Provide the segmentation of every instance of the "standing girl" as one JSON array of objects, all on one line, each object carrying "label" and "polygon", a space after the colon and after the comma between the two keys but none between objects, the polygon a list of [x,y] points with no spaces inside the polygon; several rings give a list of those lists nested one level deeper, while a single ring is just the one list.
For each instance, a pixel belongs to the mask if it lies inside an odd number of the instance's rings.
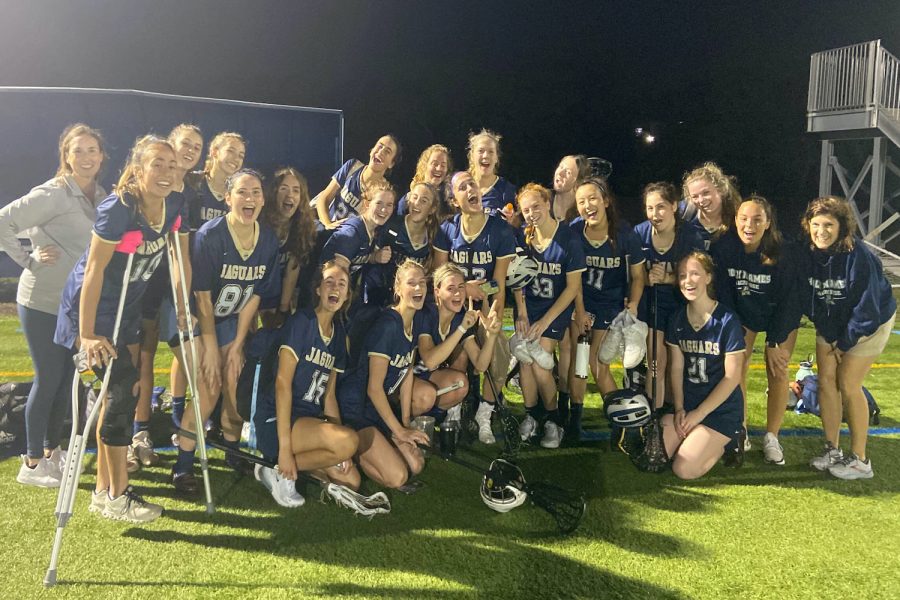
[{"label": "standing girl", "polygon": [[553,191],[552,214],[558,221],[570,222],[579,215],[576,205],[576,189],[580,183],[586,180],[590,174],[590,168],[584,155],[567,155],[561,159],[554,173],[553,180]]},{"label": "standing girl", "polygon": [[530,343],[531,363],[521,362],[520,381],[527,415],[520,425],[520,434],[523,440],[529,439],[535,432],[538,424],[534,416],[539,396],[548,414],[541,445],[546,448],[556,448],[560,445],[564,429],[557,405],[557,389],[552,370],[554,366],[553,355],[558,344],[571,323],[575,298],[581,295],[582,274],[586,268],[581,243],[570,228],[552,218],[550,206],[550,191],[539,184],[529,183],[520,190],[517,200],[526,226],[526,244],[531,255],[538,263],[538,273],[532,283],[525,288],[524,293],[516,291],[516,335]]},{"label": "standing girl", "polygon": [[334,229],[344,220],[360,212],[364,194],[367,189],[377,184],[386,185],[385,177],[395,165],[399,164],[402,152],[401,144],[394,135],[388,134],[381,137],[370,151],[368,165],[354,159],[347,161],[334,175],[326,188],[315,197],[313,201],[319,221],[325,229]]},{"label": "standing girl", "polygon": [[[136,142],[113,194],[100,204],[90,246],[68,277],[62,296],[54,341],[67,348],[81,350],[87,362],[101,378],[106,368],[112,368],[108,395],[100,412],[97,430],[97,473],[95,490],[89,509],[111,519],[139,522],[151,521],[160,516],[163,507],[143,501],[128,484],[126,449],[132,442],[132,426],[137,401],[138,373],[136,367],[139,350],[142,297],[156,268],[165,257],[168,233],[178,228],[183,219],[184,197],[175,191],[177,162],[173,148],[167,141],[153,136],[145,136]],[[126,254],[114,251],[126,233],[139,232],[143,242],[136,248],[127,287],[121,288],[127,260]],[[118,339],[111,340],[122,293],[125,298]],[[187,234],[181,229],[178,242],[187,251]]]},{"label": "standing girl", "polygon": [[[58,488],[64,459],[59,445],[74,368],[69,350],[53,344],[60,299],[67,277],[89,243],[97,206],[106,194],[96,179],[105,158],[103,138],[100,133],[86,125],[78,123],[68,126],[59,138],[59,165],[55,177],[0,209],[0,246],[23,270],[19,279],[16,298],[19,320],[29,348],[34,370],[34,379],[25,408],[26,449],[17,478],[21,484]],[[27,254],[16,237],[24,232],[31,241],[34,252]]]},{"label": "standing girl", "polygon": [[661,421],[666,452],[672,459],[672,471],[680,479],[696,479],[708,472],[722,456],[728,444],[740,447],[743,413],[743,396],[740,385],[744,352],[744,334],[737,316],[712,298],[710,294],[713,278],[713,264],[708,255],[695,250],[678,262],[679,287],[687,302],[687,306],[678,308],[669,320],[665,341],[669,348],[671,365],[670,374],[674,414],[665,415]]},{"label": "standing girl", "polygon": [[[784,455],[778,437],[788,400],[788,364],[797,339],[797,332],[802,312],[802,303],[795,260],[789,258],[797,255],[796,249],[783,240],[776,223],[774,209],[767,200],[759,196],[750,196],[740,205],[736,218],[734,232],[727,232],[713,247],[712,256],[715,262],[718,297],[722,303],[738,314],[744,328],[746,350],[741,383],[746,405],[747,395],[747,377],[754,344],[758,333],[766,332],[765,358],[767,381],[767,432],[764,439],[763,450],[765,461],[771,464],[784,465]],[[743,422],[746,428],[746,409]]]},{"label": "standing girl", "polygon": [[[808,205],[802,220],[803,229],[810,242],[805,245],[803,273],[811,289],[812,297],[807,314],[816,326],[816,358],[818,366],[818,396],[826,442],[823,453],[810,461],[811,466],[843,479],[873,478],[874,473],[866,452],[869,415],[867,402],[862,389],[862,383],[869,370],[888,342],[896,315],[896,303],[880,262],[856,234],[856,224],[848,201],[829,196],[815,199]],[[846,408],[851,440],[851,452],[845,457],[839,447],[839,440],[842,406]]]},{"label": "standing girl", "polygon": [[[434,187],[437,192],[437,203],[436,210],[438,224],[453,213],[453,208],[450,201],[451,193],[449,182],[449,177],[452,172],[453,167],[449,149],[445,145],[435,144],[423,150],[418,160],[415,173],[410,184],[411,192],[419,183],[425,183]],[[407,196],[406,194],[398,200],[397,214],[401,216],[407,214]]]},{"label": "standing girl", "polygon": [[[589,365],[600,392],[604,395],[616,389],[608,364],[600,362],[598,358],[599,347],[613,319],[626,307],[632,314],[637,315],[645,284],[644,254],[639,239],[630,226],[620,221],[615,199],[605,179],[591,177],[576,187],[576,206],[580,217],[569,224],[576,238],[580,240],[586,264],[582,280],[582,294],[575,297],[576,314],[585,317],[582,321],[574,321],[570,333],[572,355],[578,337],[584,332],[590,331]],[[574,364],[569,367],[568,378],[572,398],[571,427],[573,434],[580,432],[582,412],[587,380],[574,377]]]},{"label": "standing girl", "polygon": [[[483,129],[477,133],[470,134],[468,140],[468,158],[469,164],[468,171],[475,180],[481,194],[484,212],[491,214],[499,214],[508,220],[514,216],[516,211],[515,205],[516,187],[504,178],[498,175],[499,165],[501,136],[487,129]],[[513,210],[506,209],[507,205],[513,205]]]},{"label": "standing girl", "polygon": [[[244,342],[257,313],[260,298],[270,294],[277,281],[278,242],[273,232],[256,221],[265,201],[261,176],[255,171],[246,169],[235,172],[226,182],[225,200],[230,209],[227,215],[215,218],[202,226],[195,236],[193,243],[192,261],[195,274],[193,284],[201,335],[199,379],[201,417],[206,420],[222,392],[221,428],[225,444],[237,448],[242,425],[235,398],[238,377],[244,362]],[[177,491],[189,494],[197,493],[198,485],[192,471],[195,441],[185,436],[179,439],[179,454],[172,473],[172,482]],[[181,428],[192,432],[194,425],[194,411],[186,411]],[[236,470],[243,471],[248,464],[230,455],[225,460]]]},{"label": "standing girl", "polygon": [[[640,240],[646,260],[647,281],[651,284],[649,292],[643,295],[640,319],[650,325],[648,348],[663,348],[664,336],[670,316],[683,305],[683,299],[676,293],[676,266],[679,260],[695,249],[704,249],[704,242],[693,228],[680,226],[677,210],[677,193],[673,185],[665,182],[650,183],[644,188],[643,195],[645,209],[648,220],[634,227],[634,231]],[[665,400],[667,359],[666,352],[658,352],[650,360],[655,362],[657,387],[655,391],[656,408],[661,407]],[[653,378],[648,376],[647,386],[649,390]],[[656,306],[656,314],[652,313]]]},{"label": "standing girl", "polygon": [[404,485],[410,473],[417,475],[424,466],[424,459],[417,443],[428,444],[426,433],[408,427],[412,414],[412,367],[415,361],[416,343],[413,331],[415,313],[423,307],[427,286],[425,271],[417,262],[407,261],[398,267],[394,284],[396,304],[382,312],[372,325],[360,351],[354,354],[354,365],[338,383],[337,393],[342,421],[357,431],[359,437],[358,456],[360,466],[366,475],[385,487],[396,488]]},{"label": "standing girl", "polygon": [[713,243],[719,239],[731,226],[734,221],[741,198],[732,178],[724,174],[719,166],[712,162],[708,162],[686,174],[683,179],[683,194],[693,206],[692,215],[684,220],[700,235],[704,243],[704,249],[708,251]]},{"label": "standing girl", "polygon": [[229,209],[225,201],[226,180],[242,168],[246,151],[246,142],[240,134],[232,132],[221,132],[214,137],[210,143],[208,154],[202,173],[198,173],[199,177],[196,197],[189,207],[189,222],[191,229],[196,230],[205,223],[228,213]]}]

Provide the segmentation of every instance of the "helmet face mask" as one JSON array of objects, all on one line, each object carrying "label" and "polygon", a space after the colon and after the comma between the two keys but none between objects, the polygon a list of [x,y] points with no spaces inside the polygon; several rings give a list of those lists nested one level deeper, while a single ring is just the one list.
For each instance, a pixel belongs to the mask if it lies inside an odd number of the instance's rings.
[{"label": "helmet face mask", "polygon": [[653,411],[649,401],[642,392],[630,389],[612,391],[604,399],[604,409],[611,426],[622,428],[634,428],[644,426],[652,416]]},{"label": "helmet face mask", "polygon": [[482,481],[480,493],[483,501],[490,508],[498,512],[505,513],[523,504],[527,498],[525,490],[525,481],[521,471],[517,466],[503,459],[495,459],[491,464]]}]

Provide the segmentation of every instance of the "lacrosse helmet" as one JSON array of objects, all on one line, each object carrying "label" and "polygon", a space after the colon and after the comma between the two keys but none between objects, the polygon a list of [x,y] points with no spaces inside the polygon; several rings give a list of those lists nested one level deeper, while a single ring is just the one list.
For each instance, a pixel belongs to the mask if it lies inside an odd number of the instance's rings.
[{"label": "lacrosse helmet", "polygon": [[489,508],[501,513],[505,513],[523,504],[527,498],[527,494],[524,489],[525,485],[524,477],[518,466],[503,459],[497,459],[492,461],[488,470],[484,474],[480,491],[482,499]]},{"label": "lacrosse helmet", "polygon": [[644,426],[650,419],[652,415],[652,408],[648,399],[642,392],[631,389],[623,389],[610,392],[604,399],[604,409],[611,426],[622,428],[632,428]]},{"label": "lacrosse helmet", "polygon": [[538,271],[538,265],[535,259],[525,254],[517,254],[508,267],[506,278],[506,288],[513,290],[521,289],[530,284],[536,278]]}]

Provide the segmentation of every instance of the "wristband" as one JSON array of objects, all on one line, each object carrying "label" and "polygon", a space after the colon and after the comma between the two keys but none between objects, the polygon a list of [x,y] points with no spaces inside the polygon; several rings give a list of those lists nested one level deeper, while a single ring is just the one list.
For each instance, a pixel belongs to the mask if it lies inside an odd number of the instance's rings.
[{"label": "wristband", "polygon": [[464,327],[461,324],[459,327],[458,325],[457,331],[464,335],[468,330]]}]

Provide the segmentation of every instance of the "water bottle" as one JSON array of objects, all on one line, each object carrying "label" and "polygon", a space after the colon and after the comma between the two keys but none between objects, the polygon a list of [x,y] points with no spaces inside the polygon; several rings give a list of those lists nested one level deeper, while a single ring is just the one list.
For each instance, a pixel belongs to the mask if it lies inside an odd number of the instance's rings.
[{"label": "water bottle", "polygon": [[802,381],[806,377],[814,374],[812,367],[814,362],[812,355],[808,355],[806,360],[799,363],[799,368],[796,373],[795,378],[796,381]]},{"label": "water bottle", "polygon": [[575,364],[574,373],[577,378],[582,379],[588,379],[589,370],[590,342],[587,333],[582,333],[577,340],[575,355]]}]

